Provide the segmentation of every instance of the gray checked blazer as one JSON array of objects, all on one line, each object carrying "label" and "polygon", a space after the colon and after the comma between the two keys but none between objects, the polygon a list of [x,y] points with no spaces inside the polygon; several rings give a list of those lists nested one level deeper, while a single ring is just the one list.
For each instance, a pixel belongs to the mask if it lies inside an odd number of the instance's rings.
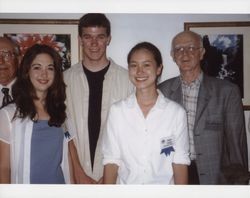
[{"label": "gray checked blazer", "polygon": [[[197,109],[194,128],[194,139],[195,149],[197,154],[196,161],[200,183],[201,184],[243,184],[239,175],[247,176],[248,172],[247,148],[246,135],[244,117],[242,102],[239,91],[237,86],[227,81],[208,76],[204,74],[203,80],[201,83],[198,96]],[[165,96],[173,100],[182,105],[182,90],[180,77],[176,77],[165,81],[159,85],[159,88]]]}]

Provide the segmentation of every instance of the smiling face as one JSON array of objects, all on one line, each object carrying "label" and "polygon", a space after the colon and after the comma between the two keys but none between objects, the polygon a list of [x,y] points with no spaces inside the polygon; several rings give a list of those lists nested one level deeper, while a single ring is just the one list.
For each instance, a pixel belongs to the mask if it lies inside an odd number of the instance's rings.
[{"label": "smiling face", "polygon": [[54,63],[52,57],[49,55],[44,53],[42,54],[38,54],[32,62],[31,65],[29,72],[29,77],[32,84],[33,85],[36,92],[37,97],[42,98],[40,97],[45,97],[49,88],[50,88],[53,83],[55,76],[55,72]]},{"label": "smiling face", "polygon": [[200,62],[204,56],[205,50],[202,46],[201,40],[200,40],[199,36],[191,32],[182,32],[175,37],[172,43],[172,48],[171,55],[174,61],[175,61],[179,68],[181,73],[184,74],[188,72],[190,72],[196,75],[196,74],[200,73],[201,69],[200,66]]},{"label": "smiling face", "polygon": [[0,84],[5,86],[9,84],[16,76],[16,72],[18,67],[18,59],[16,54],[15,53],[15,46],[10,41],[5,38],[0,38]]},{"label": "smiling face", "polygon": [[137,90],[154,89],[156,89],[156,81],[157,77],[161,74],[162,65],[158,66],[156,61],[153,55],[149,50],[143,49],[139,49],[135,51],[134,51],[129,61],[128,67],[129,73],[129,77],[132,83],[133,83]]},{"label": "smiling face", "polygon": [[83,29],[81,37],[79,37],[83,52],[82,54],[83,56],[83,60],[86,64],[91,63],[102,64],[106,64],[107,60],[106,55],[106,49],[109,44],[111,37],[107,35],[106,30],[106,28],[102,27],[84,27],[81,29]]}]

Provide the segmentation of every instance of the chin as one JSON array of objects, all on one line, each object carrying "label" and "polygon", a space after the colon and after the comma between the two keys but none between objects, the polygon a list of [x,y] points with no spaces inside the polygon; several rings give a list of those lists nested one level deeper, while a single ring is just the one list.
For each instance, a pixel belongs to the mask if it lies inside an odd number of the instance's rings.
[{"label": "chin", "polygon": [[140,90],[145,89],[151,86],[147,85],[143,84],[145,85],[137,85],[139,84],[135,85],[136,89]]}]

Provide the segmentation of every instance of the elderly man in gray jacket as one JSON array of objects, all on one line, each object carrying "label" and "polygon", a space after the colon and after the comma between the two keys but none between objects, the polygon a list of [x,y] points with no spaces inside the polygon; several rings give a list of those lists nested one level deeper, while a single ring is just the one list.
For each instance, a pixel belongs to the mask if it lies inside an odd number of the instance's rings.
[{"label": "elderly man in gray jacket", "polygon": [[185,31],[176,35],[172,42],[172,46],[171,55],[178,66],[180,71],[180,76],[165,81],[158,86],[164,95],[182,105],[186,109],[188,120],[191,165],[189,167],[189,184],[243,184],[247,182],[248,172],[246,132],[244,122],[244,117],[241,97],[237,86],[227,81],[208,76],[202,72],[200,63],[205,52],[203,46],[201,37],[196,33],[189,31]]}]

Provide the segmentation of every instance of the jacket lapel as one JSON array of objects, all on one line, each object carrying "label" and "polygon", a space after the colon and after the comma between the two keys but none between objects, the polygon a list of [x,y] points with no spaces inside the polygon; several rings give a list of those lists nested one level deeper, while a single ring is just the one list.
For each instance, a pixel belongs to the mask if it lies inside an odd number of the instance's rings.
[{"label": "jacket lapel", "polygon": [[182,107],[183,105],[183,98],[182,93],[181,82],[179,77],[177,77],[173,83],[172,87],[171,88],[170,99],[174,100],[175,101],[181,105]]},{"label": "jacket lapel", "polygon": [[[199,134],[199,131],[195,130],[199,121],[201,117],[201,116],[206,108],[210,98],[211,97],[210,92],[209,81],[208,77],[204,74],[203,79],[200,86],[199,91],[197,105],[195,123],[194,128],[194,132],[195,134]],[[180,78],[179,77],[174,80],[174,81],[171,88],[170,98],[178,103],[183,106],[183,100],[181,84]]]},{"label": "jacket lapel", "polygon": [[210,95],[210,91],[208,79],[206,75],[204,74],[203,80],[200,86],[199,91],[197,104],[196,115],[194,129],[194,133],[197,134],[200,132],[198,131],[196,131],[197,123],[199,123],[201,116],[206,108],[208,103],[211,96]]}]

